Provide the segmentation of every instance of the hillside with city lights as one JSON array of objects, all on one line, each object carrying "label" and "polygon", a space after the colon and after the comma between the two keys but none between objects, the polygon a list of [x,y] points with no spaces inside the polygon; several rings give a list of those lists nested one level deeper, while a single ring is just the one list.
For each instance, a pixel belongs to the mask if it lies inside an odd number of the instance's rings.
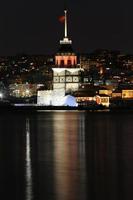
[{"label": "hillside with city lights", "polygon": [[113,108],[126,108],[130,109],[133,108],[133,55],[125,54],[122,52],[115,50],[101,49],[97,49],[93,52],[84,54],[80,53],[75,53],[72,46],[72,40],[68,36],[67,9],[64,12],[64,37],[59,43],[57,52],[50,55],[31,55],[21,54],[14,56],[4,56],[0,57],[0,100],[2,106],[6,104],[15,105],[25,105],[43,107],[60,108],[67,107],[67,109],[71,107],[74,108],[102,109]]}]

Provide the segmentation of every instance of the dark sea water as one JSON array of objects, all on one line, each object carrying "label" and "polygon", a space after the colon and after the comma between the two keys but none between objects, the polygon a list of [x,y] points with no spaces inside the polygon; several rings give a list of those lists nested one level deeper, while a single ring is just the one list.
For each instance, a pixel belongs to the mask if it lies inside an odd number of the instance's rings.
[{"label": "dark sea water", "polygon": [[45,112],[39,112],[31,114],[27,113],[1,113],[0,116],[0,199],[3,200],[11,199],[16,200],[100,200],[98,199],[107,200],[133,200],[133,113],[91,113],[83,111],[47,111]]}]

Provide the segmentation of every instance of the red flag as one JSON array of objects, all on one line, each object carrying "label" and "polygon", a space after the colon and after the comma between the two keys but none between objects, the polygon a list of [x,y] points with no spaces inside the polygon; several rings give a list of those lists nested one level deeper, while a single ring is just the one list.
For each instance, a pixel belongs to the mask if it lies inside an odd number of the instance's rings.
[{"label": "red flag", "polygon": [[62,24],[63,22],[64,24],[65,18],[64,14],[63,16],[59,16],[59,20]]}]

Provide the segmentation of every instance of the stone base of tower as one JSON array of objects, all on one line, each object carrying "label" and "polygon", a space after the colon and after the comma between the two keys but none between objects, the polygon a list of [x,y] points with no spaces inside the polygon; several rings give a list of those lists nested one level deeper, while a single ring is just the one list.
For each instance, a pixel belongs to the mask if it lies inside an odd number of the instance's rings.
[{"label": "stone base of tower", "polygon": [[62,89],[62,91],[46,90],[46,91],[44,90],[42,91],[38,91],[37,99],[37,103],[38,105],[47,106],[64,106],[77,107],[78,105],[76,101],[76,98],[70,95],[65,95],[65,93],[64,93]]}]

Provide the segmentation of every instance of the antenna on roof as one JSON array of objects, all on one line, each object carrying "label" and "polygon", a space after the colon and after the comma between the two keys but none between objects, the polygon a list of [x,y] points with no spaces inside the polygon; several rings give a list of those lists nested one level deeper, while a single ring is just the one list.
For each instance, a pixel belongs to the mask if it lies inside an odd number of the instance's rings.
[{"label": "antenna on roof", "polygon": [[64,10],[65,16],[65,38],[67,38],[67,10],[66,9]]}]

